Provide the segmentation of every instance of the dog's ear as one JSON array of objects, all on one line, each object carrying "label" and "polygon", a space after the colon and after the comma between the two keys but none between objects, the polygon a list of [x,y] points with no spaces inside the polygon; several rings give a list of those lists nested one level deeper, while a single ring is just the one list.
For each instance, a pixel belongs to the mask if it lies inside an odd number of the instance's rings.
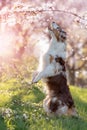
[{"label": "dog's ear", "polygon": [[62,29],[60,32],[60,40],[64,42],[65,41],[67,37],[67,33]]}]

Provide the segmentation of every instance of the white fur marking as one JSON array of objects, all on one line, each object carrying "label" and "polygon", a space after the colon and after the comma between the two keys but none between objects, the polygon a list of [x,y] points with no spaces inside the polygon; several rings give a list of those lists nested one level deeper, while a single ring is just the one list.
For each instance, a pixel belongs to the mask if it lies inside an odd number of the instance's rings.
[{"label": "white fur marking", "polygon": [[54,103],[57,101],[57,97],[53,97],[52,100],[53,104]]},{"label": "white fur marking", "polygon": [[52,24],[52,26],[55,30],[56,29],[59,27],[54,21]]},{"label": "white fur marking", "polygon": [[68,106],[64,105],[66,106],[60,106],[56,112],[57,115],[61,115],[66,114],[68,110]]}]

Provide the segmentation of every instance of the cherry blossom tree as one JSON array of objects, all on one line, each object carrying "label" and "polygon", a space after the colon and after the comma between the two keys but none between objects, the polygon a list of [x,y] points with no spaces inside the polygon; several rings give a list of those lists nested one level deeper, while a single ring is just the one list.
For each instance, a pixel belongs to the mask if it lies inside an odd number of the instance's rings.
[{"label": "cherry blossom tree", "polygon": [[[34,54],[36,56],[38,52],[38,57],[39,55],[38,50],[42,49],[38,42],[43,36],[47,37],[48,33],[47,28],[50,22],[54,21],[58,23],[66,30],[67,34],[67,69],[69,72],[69,76],[70,82],[72,85],[79,81],[78,80],[79,74],[82,80],[83,75],[87,74],[86,70],[87,68],[87,35],[86,37],[87,31],[87,13],[86,9],[87,5],[87,1],[83,0],[76,1],[74,0],[66,0],[68,1],[63,0],[59,1],[60,0],[53,0],[55,1],[49,0],[41,0],[43,1],[37,0],[12,0],[14,1],[6,0],[1,0],[0,3],[0,9],[1,7],[0,14],[0,33],[4,32],[6,34],[12,34],[13,38],[12,40],[13,52],[13,57],[16,58],[22,58],[22,57],[26,52],[29,56]],[[42,43],[42,47],[43,46],[47,45],[43,42]],[[85,75],[84,77],[85,81],[86,81]]]}]

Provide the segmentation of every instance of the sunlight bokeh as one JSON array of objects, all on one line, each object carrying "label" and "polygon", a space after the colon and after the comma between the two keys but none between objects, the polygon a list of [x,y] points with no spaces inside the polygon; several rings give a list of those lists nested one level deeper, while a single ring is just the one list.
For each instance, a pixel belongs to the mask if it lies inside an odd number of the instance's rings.
[{"label": "sunlight bokeh", "polygon": [[0,57],[5,58],[6,56],[6,58],[8,57],[12,57],[13,53],[13,48],[14,50],[12,43],[13,38],[10,33],[6,32],[2,33],[0,33]]}]

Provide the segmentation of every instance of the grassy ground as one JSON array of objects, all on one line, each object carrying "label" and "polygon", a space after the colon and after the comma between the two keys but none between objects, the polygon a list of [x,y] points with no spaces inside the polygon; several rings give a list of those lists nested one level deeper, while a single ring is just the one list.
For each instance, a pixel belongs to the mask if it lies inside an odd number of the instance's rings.
[{"label": "grassy ground", "polygon": [[47,117],[47,116],[44,111],[42,105],[42,101],[45,97],[45,96],[41,90],[41,84],[37,84],[37,85],[32,87],[32,89],[31,89],[25,84],[21,84],[15,80],[13,79],[14,80],[9,80],[9,81],[4,83],[0,83],[0,130],[87,130],[87,89],[83,89],[75,87],[70,87],[71,92],[74,100],[75,100],[75,104],[79,114],[79,116],[78,118],[72,117],[67,117],[51,118]]}]

